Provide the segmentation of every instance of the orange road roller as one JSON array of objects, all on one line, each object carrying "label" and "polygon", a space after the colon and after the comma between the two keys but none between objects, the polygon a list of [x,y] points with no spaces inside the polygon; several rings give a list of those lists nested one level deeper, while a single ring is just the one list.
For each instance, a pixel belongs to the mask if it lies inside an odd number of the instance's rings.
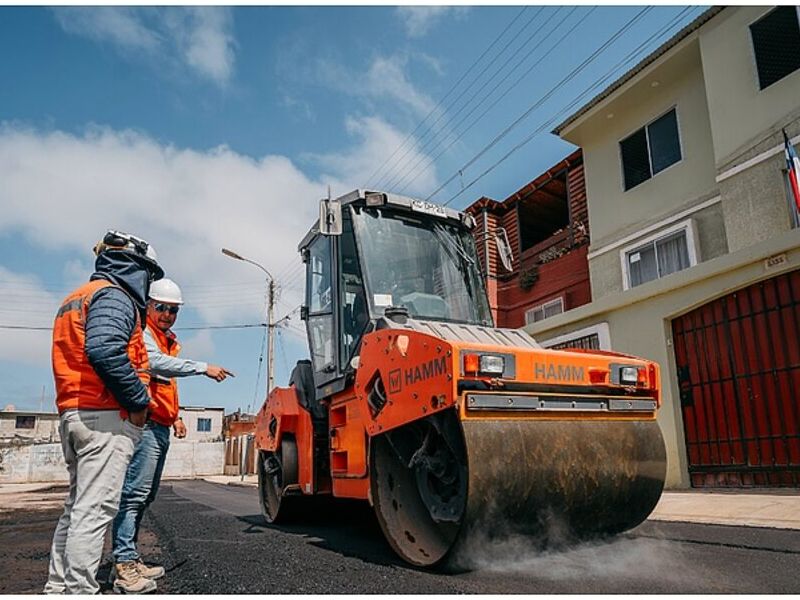
[{"label": "orange road roller", "polygon": [[305,497],[323,496],[366,500],[371,505],[389,544],[403,560],[423,568],[446,563],[477,533],[484,537],[513,534],[545,536],[554,529],[576,540],[622,532],[644,522],[660,498],[666,471],[665,447],[656,417],[660,402],[659,366],[654,362],[610,351],[547,350],[522,331],[494,327],[471,232],[472,216],[442,206],[392,194],[357,190],[338,199],[321,201],[320,218],[298,246],[307,270],[305,298],[301,312],[307,331],[311,360],[297,362],[288,387],[273,389],[257,415],[259,495],[264,516],[270,524],[301,517]]}]

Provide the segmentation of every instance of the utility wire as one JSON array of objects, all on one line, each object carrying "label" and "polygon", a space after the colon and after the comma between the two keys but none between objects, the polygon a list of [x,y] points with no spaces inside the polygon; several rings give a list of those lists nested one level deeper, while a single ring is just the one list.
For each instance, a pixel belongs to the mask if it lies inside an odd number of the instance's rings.
[{"label": "utility wire", "polygon": [[[402,170],[386,185],[388,189],[397,189],[409,175],[414,174],[418,164],[428,158],[428,154],[432,153],[454,135],[456,135],[458,127],[485,102],[510,75],[526,60],[539,49],[538,44],[533,46],[496,85],[478,100],[476,99],[503,71],[509,63],[539,35],[563,8],[559,7],[552,11],[544,22],[538,25],[528,37],[507,57],[505,61],[480,87],[442,127],[446,132],[444,136],[429,139],[419,150],[411,166]],[[472,103],[472,108],[452,126],[453,121]],[[534,17],[539,15],[546,7],[540,7]],[[533,17],[523,28],[528,26],[532,22]],[[419,175],[423,171],[417,171]],[[577,10],[575,6],[572,11]],[[436,143],[431,147],[432,142]]]},{"label": "utility wire", "polygon": [[502,139],[523,122],[527,117],[567,83],[573,79],[582,71],[598,56],[606,50],[638,21],[646,15],[654,7],[646,7],[641,10],[580,64],[571,71],[546,93],[535,102],[491,141],[446,181],[430,194],[425,200],[429,201],[450,183],[491,149]]},{"label": "utility wire", "polygon": [[[466,96],[467,90],[474,85],[495,62],[500,58],[516,39],[513,35],[510,40],[470,83],[466,90],[461,95],[461,99],[466,99],[452,117],[448,117],[446,121],[435,130],[429,129],[432,133],[430,138],[424,142],[419,150],[419,154],[423,155],[432,142],[436,142],[439,132],[446,129],[450,129],[450,124],[464,109],[468,107],[474,98],[502,71],[512,58],[536,36],[541,28],[537,28],[531,36],[519,46],[515,52],[501,65],[499,69],[495,69],[490,76],[477,91],[470,96]],[[518,31],[517,36],[524,31],[544,9],[543,5],[534,14]],[[380,187],[391,190],[397,176],[393,176]],[[433,125],[439,122],[448,113],[442,113]],[[397,169],[404,169],[406,165],[401,165],[398,161]],[[419,139],[418,146],[425,138],[425,134]],[[413,156],[408,159],[413,162]],[[405,154],[411,151],[410,147]],[[556,12],[562,9],[558,8]]]},{"label": "utility wire", "polygon": [[452,201],[461,195],[500,164],[506,160],[515,152],[527,144],[537,135],[554,124],[558,117],[577,105],[586,95],[612,77],[619,67],[625,65],[633,56],[637,54],[650,42],[670,27],[679,19],[682,14],[691,9],[691,7],[684,9],[678,16],[671,21],[669,26],[664,28],[659,33],[654,34],[618,63],[602,77],[593,84],[578,95],[570,104],[559,111],[514,147],[501,158],[444,203],[445,206],[449,205]]},{"label": "utility wire", "polygon": [[[464,79],[477,65],[505,34],[529,7],[523,7],[512,19],[504,29],[462,75],[458,80],[439,101],[427,115],[383,163],[367,178],[368,183],[373,179],[413,137],[420,128],[439,108],[442,104],[453,92]],[[423,133],[422,138],[431,129],[430,128]],[[437,120],[431,126],[436,125]],[[400,160],[406,155],[404,153]],[[377,180],[375,186],[377,188]]]},{"label": "utility wire", "polygon": [[[469,104],[476,94],[467,98],[453,116],[448,118],[442,126],[434,131],[433,127],[448,113],[446,111],[442,112],[436,120],[421,137],[418,144],[425,138],[428,132],[432,132],[431,136],[422,146],[420,150],[422,154],[432,141],[435,141],[439,130],[447,128],[450,122],[464,110]],[[516,36],[512,36],[506,44],[469,84],[460,99],[463,99],[467,90],[479,80],[486,72],[506,51],[516,39]],[[527,28],[544,9],[542,5],[534,14],[519,30],[516,35],[518,35]],[[491,76],[478,91],[482,91],[484,87],[493,80],[515,54],[514,54],[498,69],[495,70]],[[380,185],[389,189],[395,177],[389,177],[389,181]],[[528,43],[538,32],[538,29],[531,37],[518,48],[517,52]],[[405,157],[411,149],[410,146],[401,158]],[[401,168],[399,160],[397,167]]]},{"label": "utility wire", "polygon": [[[428,161],[421,169],[415,171],[418,162],[397,185],[403,184],[405,179],[412,176],[398,192],[402,192],[422,174],[424,169],[434,164],[447,152],[493,108],[525,79],[530,73],[577,29],[597,7],[593,7],[588,11],[553,45],[541,56],[499,96],[462,131],[442,150],[433,158],[422,155],[418,159]],[[455,126],[457,127],[486,101],[533,52],[526,55],[483,99]],[[578,7],[574,7],[559,25],[549,30],[548,34],[541,40],[542,44],[558,30],[572,15]]]}]

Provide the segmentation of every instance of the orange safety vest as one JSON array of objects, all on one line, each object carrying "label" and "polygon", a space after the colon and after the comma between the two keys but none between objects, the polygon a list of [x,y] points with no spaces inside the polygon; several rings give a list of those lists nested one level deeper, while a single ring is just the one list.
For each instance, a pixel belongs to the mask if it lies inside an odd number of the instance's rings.
[{"label": "orange safety vest", "polygon": [[[164,377],[153,373],[150,380],[151,410],[149,418],[157,423],[170,427],[176,421],[179,411],[178,388],[176,379]],[[175,357],[179,354],[181,346],[172,332],[163,332],[148,316],[146,324],[158,347],[162,353]]]},{"label": "orange safety vest", "polygon": [[[95,293],[101,289],[111,286],[119,287],[105,280],[94,280],[83,285],[66,297],[56,315],[53,330],[52,363],[55,381],[57,410],[61,413],[69,409],[98,410],[121,410],[124,417],[127,414],[89,362],[85,349],[85,324],[88,308]],[[137,310],[136,322],[127,347],[127,354],[134,369],[145,386],[150,385],[149,364],[139,317]]]}]

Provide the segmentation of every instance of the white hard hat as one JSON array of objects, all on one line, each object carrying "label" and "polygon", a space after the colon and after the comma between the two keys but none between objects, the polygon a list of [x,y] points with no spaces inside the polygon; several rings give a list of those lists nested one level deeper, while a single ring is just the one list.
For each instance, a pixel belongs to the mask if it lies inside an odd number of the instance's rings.
[{"label": "white hard hat", "polygon": [[179,305],[183,303],[181,291],[178,285],[170,279],[166,278],[162,278],[152,283],[149,292],[149,298],[156,301]]}]

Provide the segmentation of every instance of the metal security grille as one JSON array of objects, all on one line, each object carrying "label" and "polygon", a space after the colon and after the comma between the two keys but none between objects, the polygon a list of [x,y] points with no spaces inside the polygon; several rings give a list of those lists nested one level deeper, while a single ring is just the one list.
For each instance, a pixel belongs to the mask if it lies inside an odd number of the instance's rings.
[{"label": "metal security grille", "polygon": [[800,271],[794,271],[756,284],[716,300],[674,320],[672,327],[691,483],[695,487],[800,486],[800,334]]},{"label": "metal security grille", "polygon": [[598,334],[592,334],[577,338],[548,347],[549,348],[558,350],[562,349],[577,348],[590,350],[595,349],[600,349],[599,337]]}]

